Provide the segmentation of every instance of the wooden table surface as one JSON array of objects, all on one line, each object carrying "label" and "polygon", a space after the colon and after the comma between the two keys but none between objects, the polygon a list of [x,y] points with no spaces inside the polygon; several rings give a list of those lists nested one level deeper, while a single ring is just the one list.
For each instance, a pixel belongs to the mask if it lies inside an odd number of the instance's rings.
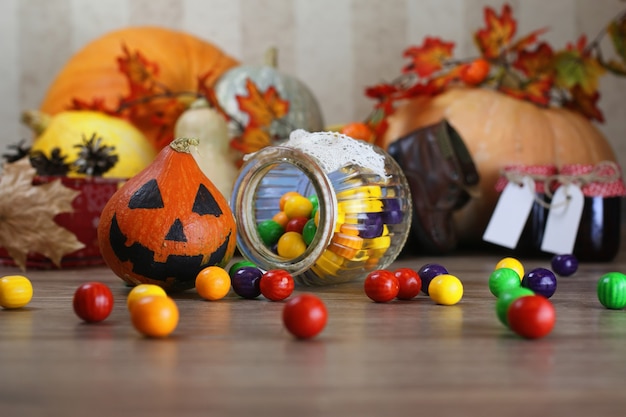
[{"label": "wooden table surface", "polygon": [[[245,300],[232,296],[216,302],[202,301],[193,289],[174,296],[180,310],[180,325],[168,339],[143,338],[131,325],[124,301],[129,289],[106,268],[43,271],[29,270],[26,274],[34,284],[34,298],[25,309],[0,311],[0,416],[233,416],[418,416],[626,416],[626,311],[607,310],[599,304],[595,289],[598,278],[608,271],[626,271],[625,251],[612,263],[581,265],[575,276],[559,279],[557,292],[552,298],[558,317],[553,333],[540,340],[524,340],[500,324],[494,310],[495,300],[487,286],[489,274],[501,256],[496,254],[458,254],[446,257],[402,257],[391,266],[418,268],[428,262],[439,262],[464,282],[464,299],[456,306],[436,306],[425,294],[407,302],[373,303],[364,295],[361,282],[318,288],[297,288],[297,292],[314,292],[326,302],[330,317],[326,329],[314,340],[297,341],[282,327],[281,314],[284,302]],[[99,324],[83,324],[72,312],[72,295],[79,284],[93,279],[109,284],[115,296],[115,307],[109,319]],[[522,260],[526,269],[549,266],[549,259]],[[16,268],[0,268],[0,275],[20,273]]]}]

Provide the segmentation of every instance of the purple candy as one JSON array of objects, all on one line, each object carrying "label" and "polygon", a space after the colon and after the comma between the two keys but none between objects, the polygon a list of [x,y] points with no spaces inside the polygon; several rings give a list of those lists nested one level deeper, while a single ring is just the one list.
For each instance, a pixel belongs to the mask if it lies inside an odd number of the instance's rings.
[{"label": "purple candy", "polygon": [[246,266],[237,270],[233,275],[231,279],[231,285],[235,293],[240,296],[247,299],[253,299],[257,297],[261,294],[260,285],[260,280],[263,274],[261,270],[255,267]]},{"label": "purple candy", "polygon": [[384,230],[383,225],[384,227],[383,219],[380,213],[366,213],[366,215],[363,222],[359,224],[359,236],[366,239],[369,239],[381,236]]},{"label": "purple candy", "polygon": [[433,263],[423,265],[418,271],[418,274],[422,282],[421,290],[424,294],[428,295],[428,287],[433,278],[439,275],[448,274],[448,272],[446,268],[439,264]]},{"label": "purple candy", "polygon": [[557,286],[557,282],[555,274],[551,271],[545,268],[535,268],[524,275],[521,285],[544,297],[549,298],[555,293]]},{"label": "purple candy", "polygon": [[383,210],[386,211],[398,211],[401,209],[401,205],[399,200],[394,198],[390,198],[392,199],[383,199]]},{"label": "purple candy", "polygon": [[578,267],[578,260],[574,255],[570,254],[560,254],[554,256],[551,261],[552,270],[556,273],[561,276],[571,276],[577,271]]},{"label": "purple candy", "polygon": [[401,205],[399,199],[383,199],[383,211],[382,215],[385,224],[400,224],[403,219],[403,213],[401,209]]},{"label": "purple candy", "polygon": [[383,212],[383,219],[386,224],[399,224],[402,222],[403,218],[404,215],[402,211],[398,210],[394,210],[392,211],[387,211]]}]

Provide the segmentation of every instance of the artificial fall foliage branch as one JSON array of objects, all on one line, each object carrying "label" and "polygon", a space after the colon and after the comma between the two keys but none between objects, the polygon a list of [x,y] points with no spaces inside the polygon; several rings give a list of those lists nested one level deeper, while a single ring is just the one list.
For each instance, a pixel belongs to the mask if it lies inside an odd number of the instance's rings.
[{"label": "artificial fall foliage branch", "polygon": [[0,179],[0,246],[6,249],[9,255],[22,270],[26,270],[26,261],[28,253],[39,253],[49,258],[55,265],[60,266],[63,256],[83,248],[84,244],[78,240],[74,234],[56,223],[53,218],[58,214],[73,211],[72,202],[80,192],[66,187],[58,180],[49,183],[33,186],[32,182],[36,172],[26,157],[16,162],[4,165],[2,175]]},{"label": "artificial fall foliage branch", "polygon": [[[626,11],[617,16],[589,43],[585,34],[561,49],[555,49],[540,38],[546,29],[540,29],[517,38],[517,24],[510,5],[505,4],[499,14],[492,8],[486,7],[484,13],[485,26],[474,33],[473,38],[480,56],[463,59],[455,59],[453,53],[455,44],[436,37],[426,37],[422,45],[408,47],[403,55],[411,61],[403,67],[401,76],[390,82],[367,87],[364,94],[377,102],[366,123],[378,137],[382,137],[387,127],[387,117],[393,113],[397,102],[422,95],[437,95],[455,86],[490,88],[519,99],[528,101],[543,107],[563,107],[575,111],[592,120],[603,122],[604,118],[597,104],[600,96],[598,90],[599,78],[607,72],[626,77]],[[613,55],[608,59],[601,47],[601,39],[607,35],[613,47]]]}]

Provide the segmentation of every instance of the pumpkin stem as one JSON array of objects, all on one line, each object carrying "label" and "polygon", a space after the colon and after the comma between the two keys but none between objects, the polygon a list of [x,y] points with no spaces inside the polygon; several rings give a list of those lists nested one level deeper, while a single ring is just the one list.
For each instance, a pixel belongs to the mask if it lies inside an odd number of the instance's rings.
[{"label": "pumpkin stem", "polygon": [[41,135],[49,125],[52,118],[51,116],[38,110],[27,110],[22,113],[21,118],[21,122],[31,129],[35,134],[37,136]]},{"label": "pumpkin stem", "polygon": [[178,152],[185,153],[191,153],[191,147],[197,147],[199,144],[199,140],[196,138],[189,138],[181,137],[173,140],[169,145],[171,148]]},{"label": "pumpkin stem", "polygon": [[272,68],[277,69],[278,67],[278,49],[275,47],[270,47],[265,53],[264,57],[265,65],[266,65]]}]

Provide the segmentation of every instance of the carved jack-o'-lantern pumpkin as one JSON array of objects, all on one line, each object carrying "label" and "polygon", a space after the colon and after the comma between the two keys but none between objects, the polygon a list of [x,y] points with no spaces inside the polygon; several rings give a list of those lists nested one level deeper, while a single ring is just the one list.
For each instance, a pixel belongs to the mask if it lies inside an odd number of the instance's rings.
[{"label": "carved jack-o'-lantern pumpkin", "polygon": [[98,238],[102,255],[110,268],[125,281],[133,285],[144,283],[158,284],[167,290],[184,290],[194,287],[197,274],[205,267],[214,265],[225,266],[233,255],[236,243],[236,234],[234,217],[224,197],[202,172],[188,150],[191,139],[180,139],[174,141],[160,152],[156,159],[144,170],[131,179],[113,195],[103,210],[98,228]]}]

